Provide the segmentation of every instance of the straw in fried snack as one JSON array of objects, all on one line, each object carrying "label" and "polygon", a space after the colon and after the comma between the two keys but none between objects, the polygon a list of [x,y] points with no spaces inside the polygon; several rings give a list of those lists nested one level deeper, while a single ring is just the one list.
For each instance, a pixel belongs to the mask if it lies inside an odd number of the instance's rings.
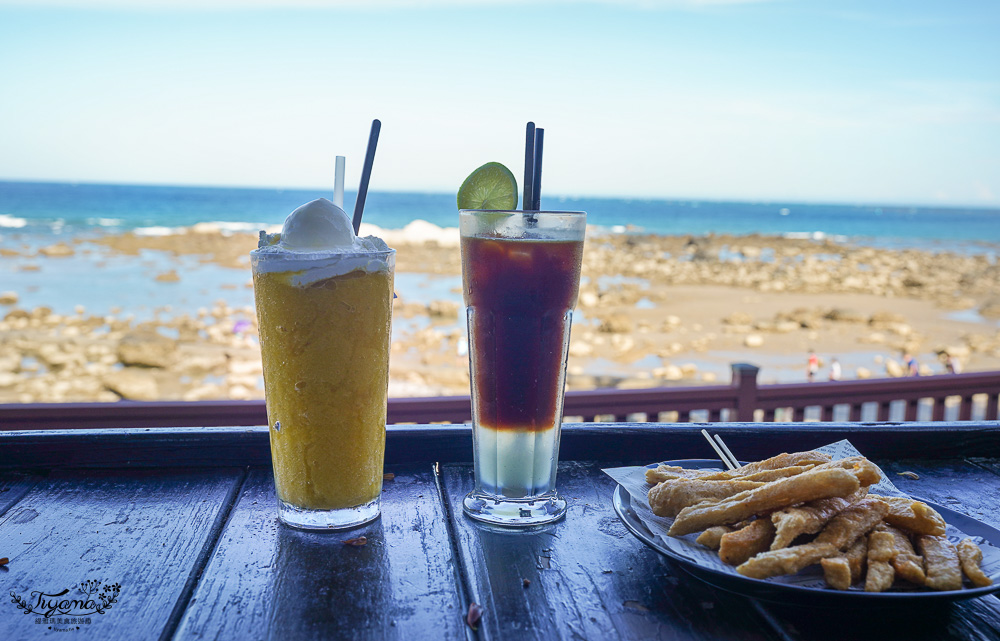
[{"label": "straw in fried snack", "polygon": [[762,579],[782,575],[794,574],[808,566],[817,563],[822,559],[839,555],[839,550],[833,544],[812,542],[803,545],[771,551],[762,552],[735,568],[739,574],[752,578]]},{"label": "straw in fried snack", "polygon": [[817,533],[835,516],[852,504],[865,496],[867,488],[860,488],[857,492],[847,497],[834,497],[816,500],[800,506],[795,506],[776,511],[771,514],[771,519],[776,528],[776,533],[771,546],[771,550],[787,547],[800,535]]},{"label": "straw in fried snack", "polygon": [[850,564],[846,557],[840,556],[835,557],[825,558],[820,560],[826,583],[832,588],[839,590],[848,590],[852,583],[851,576]]},{"label": "straw in fried snack", "polygon": [[926,586],[938,590],[960,590],[962,586],[962,574],[958,554],[954,546],[944,536],[936,536],[922,535],[917,540],[918,547],[924,558],[926,577]]},{"label": "straw in fried snack", "polygon": [[890,588],[895,578],[895,571],[891,563],[896,554],[893,534],[885,531],[874,531],[868,538],[868,567],[866,576],[865,587],[865,592],[881,592]]},{"label": "straw in fried snack", "polygon": [[[934,536],[945,536],[946,523],[939,513],[925,503],[906,497],[877,497],[889,504],[890,509],[884,520],[889,524],[915,534]],[[874,498],[878,495],[870,495]]]},{"label": "straw in fried snack", "polygon": [[714,503],[704,503],[684,508],[677,516],[668,533],[674,537],[699,531],[711,526],[733,524],[754,515],[821,498],[849,495],[859,488],[858,479],[849,471],[842,469],[831,469],[821,470],[816,469],[776,481],[732,496]]},{"label": "straw in fried snack", "polygon": [[768,549],[775,532],[774,524],[768,518],[759,518],[741,529],[721,536],[719,554],[720,560],[730,565],[739,565],[759,553]]},{"label": "straw in fried snack", "polygon": [[716,526],[705,529],[697,538],[695,542],[715,551],[719,549],[722,536],[733,531],[733,528],[726,526]]},{"label": "straw in fried snack", "polygon": [[983,556],[980,548],[973,542],[971,538],[966,538],[958,543],[956,547],[961,567],[964,574],[975,587],[986,587],[992,585],[993,581],[981,570],[980,565]]},{"label": "straw in fried snack", "polygon": [[869,496],[849,506],[832,519],[814,541],[821,543],[831,543],[839,549],[845,549],[860,537],[876,527],[888,511],[888,505],[882,501]]}]

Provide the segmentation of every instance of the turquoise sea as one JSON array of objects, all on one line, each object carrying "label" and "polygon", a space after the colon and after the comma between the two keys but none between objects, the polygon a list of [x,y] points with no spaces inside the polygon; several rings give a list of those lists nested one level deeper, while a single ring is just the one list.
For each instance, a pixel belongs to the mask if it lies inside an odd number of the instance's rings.
[{"label": "turquoise sea", "polygon": [[[877,205],[805,204],[790,202],[721,202],[709,201],[552,197],[543,197],[542,208],[587,211],[589,224],[609,228],[632,226],[648,232],[666,234],[731,233],[831,237],[885,246],[993,252],[1000,243],[1000,209],[946,208]],[[322,190],[187,187],[9,182],[0,181],[0,235],[23,234],[66,237],[147,228],[188,226],[201,222],[224,222],[236,229],[256,230],[265,225],[279,224],[285,215],[304,202],[330,194]],[[383,228],[396,229],[417,218],[442,226],[457,226],[457,213],[453,194],[370,192],[366,202],[365,221]],[[346,193],[347,211],[353,210],[354,193]]]},{"label": "turquoise sea", "polygon": [[[46,305],[65,315],[81,304],[90,314],[129,313],[142,320],[160,310],[175,314],[211,306],[220,300],[237,309],[252,304],[248,273],[202,263],[197,256],[172,257],[159,252],[144,252],[138,259],[113,255],[86,241],[100,235],[133,231],[151,235],[210,221],[233,231],[253,231],[281,223],[288,212],[311,199],[330,195],[322,190],[304,190],[80,184],[0,181],[0,248],[18,252],[0,259],[0,291],[17,291],[21,308]],[[614,231],[640,231],[665,234],[748,233],[835,239],[874,246],[983,253],[995,260],[1000,252],[1000,210],[990,209],[804,204],[788,202],[730,202],[562,197],[543,197],[542,208],[586,210],[589,224]],[[400,229],[413,220],[422,219],[443,227],[458,225],[453,194],[370,192],[363,220],[386,229]],[[418,275],[398,274],[396,283],[401,295],[419,302],[455,297],[453,279],[422,278]],[[71,257],[39,260],[38,248],[74,240],[84,241]],[[158,282],[155,277],[173,268],[181,277],[180,282]],[[346,209],[352,212],[355,194],[346,193]]]}]

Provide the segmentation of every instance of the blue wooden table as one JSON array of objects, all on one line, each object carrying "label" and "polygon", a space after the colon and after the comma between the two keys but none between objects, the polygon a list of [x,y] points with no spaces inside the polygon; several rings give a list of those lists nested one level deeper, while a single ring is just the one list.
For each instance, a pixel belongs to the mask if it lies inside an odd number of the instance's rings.
[{"label": "blue wooden table", "polygon": [[[699,581],[628,533],[611,506],[615,483],[600,471],[603,467],[712,456],[696,425],[584,424],[565,426],[558,486],[570,505],[566,520],[538,531],[513,533],[479,526],[461,514],[461,499],[472,485],[470,430],[467,426],[390,426],[385,470],[395,477],[385,482],[382,517],[370,525],[343,533],[305,533],[278,524],[265,428],[90,430],[0,432],[0,556],[10,559],[0,572],[6,598],[0,609],[0,639],[747,639],[1000,639],[1000,600],[992,596],[914,610],[807,608],[766,603],[721,591]],[[707,427],[746,460],[818,446],[846,437],[890,474],[898,487],[1000,528],[1000,422],[903,424],[713,424]],[[466,622],[472,602],[483,608],[475,629]],[[344,544],[363,535],[366,545]],[[915,471],[916,479],[895,474]]]}]

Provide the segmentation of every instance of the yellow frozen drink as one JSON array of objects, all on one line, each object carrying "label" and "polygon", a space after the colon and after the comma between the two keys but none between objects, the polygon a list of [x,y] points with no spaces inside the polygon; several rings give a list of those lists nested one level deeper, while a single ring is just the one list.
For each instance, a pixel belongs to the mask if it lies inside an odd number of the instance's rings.
[{"label": "yellow frozen drink", "polygon": [[383,470],[390,333],[395,253],[380,238],[357,238],[345,211],[323,198],[301,206],[286,219],[281,234],[263,234],[258,248],[251,256],[262,357],[272,460],[281,521],[296,527],[322,529],[353,527],[378,517]]}]

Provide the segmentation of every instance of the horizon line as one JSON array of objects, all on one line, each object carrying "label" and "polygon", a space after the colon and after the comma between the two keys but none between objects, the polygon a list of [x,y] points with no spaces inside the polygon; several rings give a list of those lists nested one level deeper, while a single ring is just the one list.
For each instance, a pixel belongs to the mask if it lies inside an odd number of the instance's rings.
[{"label": "horizon line", "polygon": [[[971,210],[990,211],[1000,213],[1000,203],[994,205],[951,203],[916,203],[900,201],[860,200],[821,200],[768,198],[688,196],[611,195],[606,194],[548,194],[547,199],[580,199],[640,201],[689,202],[796,205],[817,206],[874,207]],[[332,191],[332,186],[301,186],[194,184],[144,182],[113,182],[97,180],[16,179],[0,177],[0,183],[41,184],[74,186],[83,185],[90,186],[172,188],[179,189],[240,189],[270,191]],[[383,188],[379,189],[369,189],[368,193],[411,194],[434,196],[454,196],[453,192],[443,191]],[[357,189],[350,189],[345,187],[345,193],[357,193]]]}]

